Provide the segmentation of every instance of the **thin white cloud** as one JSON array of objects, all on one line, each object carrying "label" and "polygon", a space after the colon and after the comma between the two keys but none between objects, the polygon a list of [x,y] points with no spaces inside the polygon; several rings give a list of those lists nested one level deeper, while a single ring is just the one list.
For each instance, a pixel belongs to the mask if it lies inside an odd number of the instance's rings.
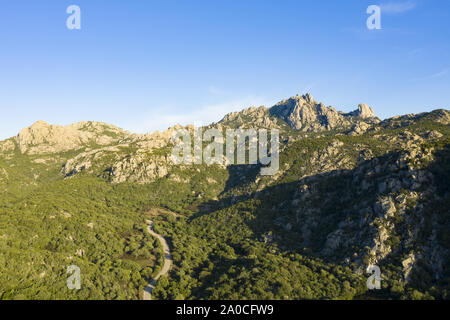
[{"label": "thin white cloud", "polygon": [[428,80],[432,79],[439,78],[448,74],[450,70],[449,68],[446,68],[442,70],[433,74],[422,77],[411,79],[414,80]]},{"label": "thin white cloud", "polygon": [[152,132],[157,130],[162,131],[177,124],[186,125],[193,124],[197,126],[207,125],[211,123],[220,121],[225,115],[231,112],[238,111],[251,106],[262,106],[260,105],[272,106],[273,102],[265,100],[264,98],[255,96],[249,96],[244,98],[201,107],[193,110],[187,110],[181,113],[167,112],[165,113],[160,110],[144,118],[143,120],[136,123],[125,126],[127,130],[137,133],[145,133]]},{"label": "thin white cloud", "polygon": [[210,94],[215,95],[221,95],[225,93],[224,91],[216,87],[211,85],[212,86],[209,86],[208,90]]},{"label": "thin white cloud", "polygon": [[443,76],[447,74],[448,74],[449,70],[447,67],[446,69],[445,69],[430,76],[430,78],[438,78]]},{"label": "thin white cloud", "polygon": [[411,50],[408,52],[408,56],[411,57],[417,57],[422,55],[423,51],[423,49],[421,48],[418,48]]},{"label": "thin white cloud", "polygon": [[416,2],[412,1],[405,1],[403,2],[392,2],[384,3],[380,5],[381,13],[384,14],[398,14],[413,10],[417,6]]}]

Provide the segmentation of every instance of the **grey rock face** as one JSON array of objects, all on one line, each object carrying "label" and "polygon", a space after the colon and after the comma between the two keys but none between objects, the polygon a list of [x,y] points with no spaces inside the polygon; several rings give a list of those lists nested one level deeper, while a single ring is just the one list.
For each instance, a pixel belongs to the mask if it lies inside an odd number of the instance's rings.
[{"label": "grey rock face", "polygon": [[116,143],[121,139],[128,137],[129,133],[117,127],[108,124],[96,122],[81,122],[73,124],[67,126],[51,125],[43,121],[38,121],[31,126],[21,130],[15,139],[21,152],[31,154],[56,153],[79,149],[91,143],[104,146]]},{"label": "grey rock face", "polygon": [[331,107],[326,107],[321,103],[316,103],[310,94],[302,96],[298,95],[287,100],[283,100],[270,109],[270,111],[273,116],[281,118],[287,122],[293,128],[304,131],[312,131],[329,130],[333,128],[344,120],[344,117]]},{"label": "grey rock face", "polygon": [[310,94],[307,94],[302,96],[298,95],[282,101],[278,103],[269,110],[271,115],[285,120],[289,125],[295,129],[305,131],[315,131],[330,130],[338,128],[350,127],[354,122],[353,117],[357,117],[361,119],[374,119],[375,117],[373,110],[365,104],[360,104],[357,110],[347,114],[345,114],[336,110],[332,107],[327,107],[322,103],[316,102]]},{"label": "grey rock face", "polygon": [[365,122],[357,122],[357,123],[353,125],[351,130],[348,133],[348,135],[354,136],[363,134],[369,129],[370,125]]},{"label": "grey rock face", "polygon": [[357,116],[364,119],[365,118],[374,118],[375,116],[374,112],[371,107],[370,108],[367,104],[361,103],[360,105],[359,103],[358,109],[353,112],[355,116]]},{"label": "grey rock face", "polygon": [[374,208],[376,213],[381,217],[391,217],[395,215],[396,209],[394,203],[390,197],[386,198],[384,198],[379,201],[376,203]]},{"label": "grey rock face", "polygon": [[233,112],[226,115],[219,123],[219,125],[230,125],[242,127],[253,126],[269,128],[281,128],[287,124],[294,129],[306,132],[313,132],[330,130],[348,128],[353,128],[348,134],[355,135],[363,134],[371,125],[380,121],[375,115],[372,109],[368,105],[361,103],[356,110],[349,113],[343,113],[330,106],[326,107],[323,103],[315,101],[311,94],[308,93],[304,95],[299,94],[288,99],[284,99],[270,108],[262,106],[258,108],[253,107],[245,109],[239,112]]}]

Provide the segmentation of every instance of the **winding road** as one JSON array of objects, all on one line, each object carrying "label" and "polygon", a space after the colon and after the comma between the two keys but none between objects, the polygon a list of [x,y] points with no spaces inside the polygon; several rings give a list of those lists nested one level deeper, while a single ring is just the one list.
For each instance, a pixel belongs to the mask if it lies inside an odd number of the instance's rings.
[{"label": "winding road", "polygon": [[158,238],[163,247],[164,257],[164,264],[161,270],[148,285],[144,290],[143,295],[143,300],[152,300],[152,297],[151,297],[153,289],[155,288],[156,282],[161,276],[166,275],[169,271],[172,265],[172,259],[169,246],[165,238],[153,231],[153,222],[149,220],[145,221],[148,225],[148,232],[153,236]]}]

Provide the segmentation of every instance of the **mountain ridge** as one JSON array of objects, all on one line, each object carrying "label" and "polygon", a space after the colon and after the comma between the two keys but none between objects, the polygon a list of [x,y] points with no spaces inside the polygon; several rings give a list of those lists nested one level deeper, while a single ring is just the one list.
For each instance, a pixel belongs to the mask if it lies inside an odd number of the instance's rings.
[{"label": "mountain ridge", "polygon": [[[152,215],[155,231],[169,240],[173,247],[173,272],[158,282],[152,294],[155,299],[325,299],[350,299],[363,295],[374,296],[365,286],[367,266],[375,264],[382,270],[383,280],[380,296],[391,299],[449,299],[450,277],[450,210],[450,112],[443,109],[425,113],[404,115],[379,121],[364,104],[351,113],[341,113],[315,102],[311,96],[299,96],[281,103],[270,113],[268,108],[249,108],[204,128],[280,128],[280,169],[274,176],[261,176],[259,165],[174,165],[170,160],[172,132],[181,128],[193,130],[193,126],[175,126],[163,132],[137,135],[107,124],[84,122],[63,127],[50,125],[41,121],[11,138],[0,143],[0,186],[3,196],[0,200],[0,243],[7,259],[0,256],[0,288],[8,297],[22,294],[33,298],[36,291],[54,298],[68,297],[66,291],[51,289],[65,284],[52,270],[64,275],[66,263],[79,263],[87,280],[109,276],[109,282],[89,282],[89,290],[82,290],[83,298],[123,297],[123,281],[134,284],[126,287],[126,296],[137,298],[152,274],[157,274],[160,260],[148,260],[159,255],[157,245],[146,246],[145,222],[149,208],[162,207],[178,213],[176,218],[163,214]],[[25,273],[30,282],[21,287],[20,281]],[[152,261],[150,267],[138,264],[143,260]]]},{"label": "mountain ridge", "polygon": [[[252,125],[256,127],[279,128],[284,129],[289,128],[300,131],[309,132],[329,131],[339,129],[350,129],[359,133],[374,124],[381,122],[371,107],[361,102],[355,111],[348,112],[336,111],[332,106],[326,107],[323,103],[315,101],[310,93],[303,95],[299,94],[288,99],[284,99],[269,108],[262,106],[258,108],[254,107],[245,108],[240,111],[228,113],[219,122],[214,122],[207,126],[226,126],[239,124],[245,127]],[[131,137],[137,139],[152,136],[165,136],[167,131],[173,132],[173,128],[181,128],[185,126],[176,125],[162,131],[158,131],[141,134],[135,134],[113,125],[101,122],[91,121],[82,121],[65,126],[49,124],[40,119],[28,127],[21,129],[17,136],[13,137],[18,144],[21,153],[53,153],[62,152],[79,148],[90,143],[106,146]],[[35,147],[39,145],[47,145],[40,151]],[[394,119],[402,116],[395,116],[384,120]],[[244,122],[243,117],[249,118]]]}]

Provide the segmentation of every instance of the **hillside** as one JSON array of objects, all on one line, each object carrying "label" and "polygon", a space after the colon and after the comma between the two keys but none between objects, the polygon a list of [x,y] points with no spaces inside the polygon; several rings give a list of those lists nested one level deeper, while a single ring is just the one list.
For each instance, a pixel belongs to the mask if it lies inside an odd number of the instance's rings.
[{"label": "hillside", "polygon": [[[149,134],[137,135],[105,123],[83,122],[63,127],[40,121],[22,130],[16,137],[0,142],[0,230],[0,299],[141,299],[144,286],[162,267],[163,255],[159,242],[147,233],[145,221],[151,216],[156,232],[169,240],[174,264],[169,277],[160,277],[153,292],[153,299],[345,299],[368,298],[417,299],[449,299],[450,277],[450,189],[450,112],[441,108],[429,113],[405,115],[383,120],[377,118],[372,108],[361,102],[353,112],[343,113],[314,100],[310,94],[285,99],[272,107],[253,107],[227,115],[221,120],[202,129],[261,128],[280,129],[280,170],[273,176],[260,176],[260,165],[174,165],[170,158],[172,147],[171,136],[180,126]],[[82,269],[82,290],[72,291],[66,289],[66,268],[73,263]],[[382,273],[382,290],[368,292],[366,267],[378,264]]]}]

